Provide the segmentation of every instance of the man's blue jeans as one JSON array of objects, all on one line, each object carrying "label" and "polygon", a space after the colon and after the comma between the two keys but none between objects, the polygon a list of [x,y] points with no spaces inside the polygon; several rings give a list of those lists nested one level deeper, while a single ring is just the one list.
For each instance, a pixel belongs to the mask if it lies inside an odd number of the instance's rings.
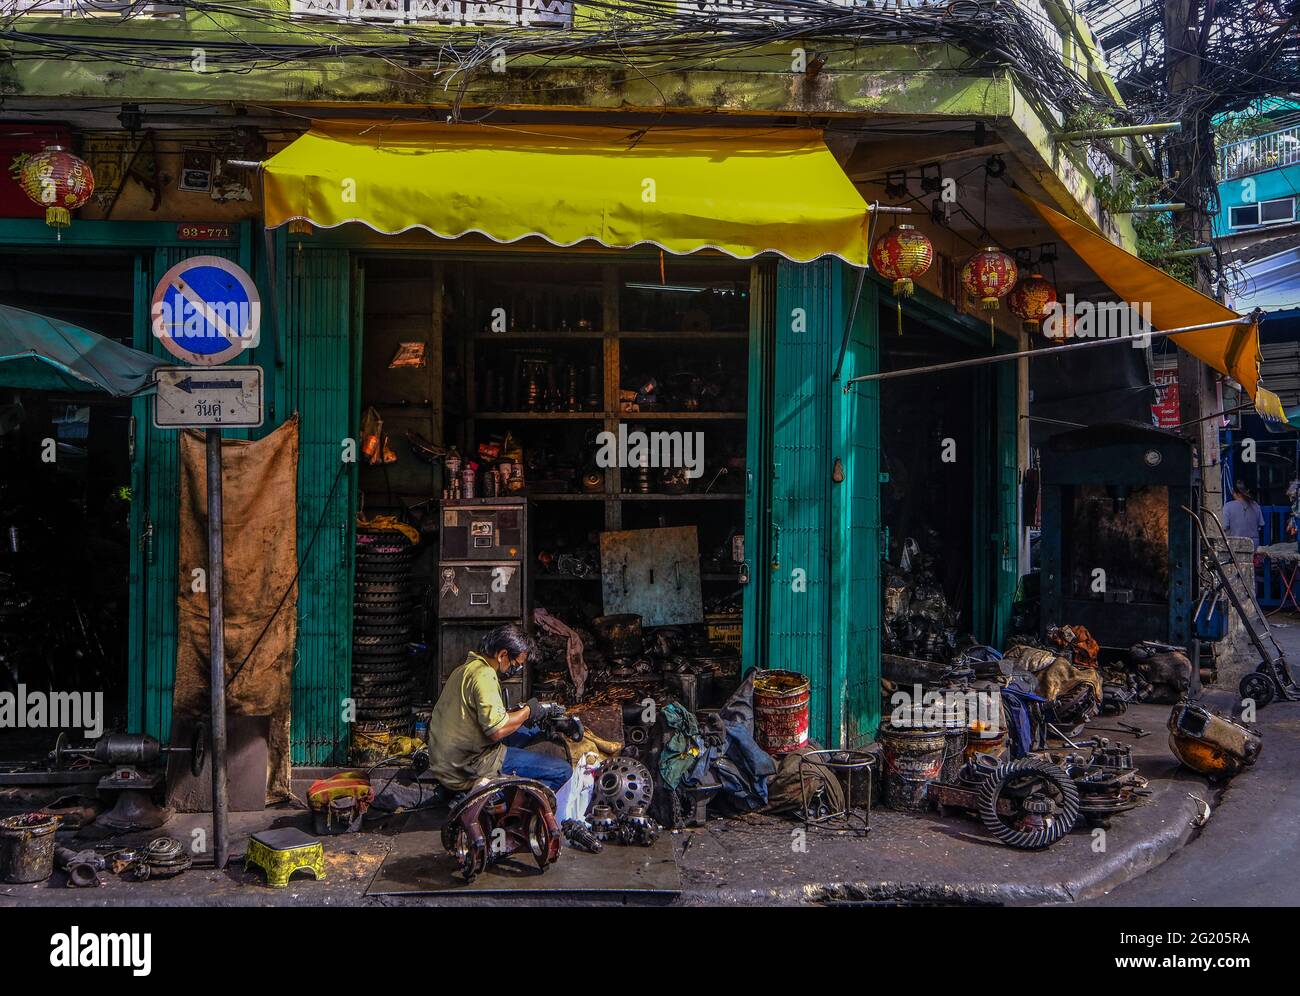
[{"label": "man's blue jeans", "polygon": [[545,784],[554,791],[558,791],[571,777],[572,769],[568,763],[558,758],[527,749],[527,745],[538,738],[540,731],[537,727],[524,726],[505,739],[506,749],[500,774],[533,779]]}]

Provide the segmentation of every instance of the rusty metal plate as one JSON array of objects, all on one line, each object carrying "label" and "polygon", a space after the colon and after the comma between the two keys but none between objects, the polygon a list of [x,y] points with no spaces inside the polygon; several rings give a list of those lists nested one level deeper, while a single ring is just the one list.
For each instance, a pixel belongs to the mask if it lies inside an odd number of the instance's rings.
[{"label": "rusty metal plate", "polygon": [[[266,806],[268,771],[268,745],[271,719],[267,716],[248,716],[229,714],[227,718],[227,772],[230,812],[262,812]],[[210,812],[212,807],[212,783],[211,752],[199,776],[191,775],[189,754],[168,754],[167,773],[167,804],[179,812]],[[192,734],[193,721],[178,717],[173,726],[172,743],[187,744]]]},{"label": "rusty metal plate", "polygon": [[604,614],[633,613],[640,615],[644,627],[703,623],[698,536],[696,526],[685,526],[600,533],[600,542]]}]

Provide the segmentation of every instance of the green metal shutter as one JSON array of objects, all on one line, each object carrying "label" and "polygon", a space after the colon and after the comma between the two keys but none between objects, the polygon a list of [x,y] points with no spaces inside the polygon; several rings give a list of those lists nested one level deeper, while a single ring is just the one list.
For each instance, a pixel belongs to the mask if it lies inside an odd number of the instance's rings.
[{"label": "green metal shutter", "polygon": [[743,588],[743,636],[742,659],[745,670],[767,666],[769,593],[770,488],[768,458],[770,454],[772,423],[771,377],[773,313],[775,305],[775,266],[757,263],[752,270],[748,378],[745,504],[745,562],[749,572],[749,581]]},{"label": "green metal shutter", "polygon": [[[132,463],[133,533],[140,541],[134,553],[131,592],[131,630],[129,638],[129,668],[128,715],[131,729],[148,733],[165,742],[169,740],[177,642],[179,457],[179,431],[152,427],[152,398],[134,399],[131,412],[135,421],[135,453]],[[155,284],[172,265],[195,255],[217,255],[249,267],[248,248],[203,246],[174,246],[156,249],[151,260],[137,264],[135,296],[134,348],[171,359],[150,331],[149,306]]]},{"label": "green metal shutter", "polygon": [[[300,414],[300,448],[298,494],[298,546],[301,565],[298,598],[298,629],[293,677],[292,760],[296,764],[346,763],[348,730],[343,718],[343,702],[350,694],[353,542],[357,463],[343,463],[343,440],[354,439],[353,387],[356,374],[351,287],[358,288],[346,249],[294,248],[291,259],[277,269],[286,274],[282,326],[284,335],[283,412]],[[284,259],[282,239],[276,245]]]},{"label": "green metal shutter", "polygon": [[1003,647],[1010,631],[1010,615],[1019,579],[1019,535],[1020,503],[1019,499],[1018,394],[1018,363],[1008,361],[997,365],[995,378],[996,406],[995,452],[994,456],[998,546],[994,553],[995,582],[990,641],[994,647]]},{"label": "green metal shutter", "polygon": [[[849,747],[872,739],[880,719],[881,618],[880,561],[881,539],[879,484],[880,448],[880,392],[878,382],[859,384],[846,394],[841,387],[853,377],[879,370],[877,287],[869,281],[865,282],[839,380],[832,387],[831,401],[835,411],[834,455],[842,461],[843,481],[832,484],[833,534],[831,573],[835,602],[832,616],[831,655],[836,686],[842,688],[838,705],[838,743]],[[851,310],[856,277],[846,266],[836,264],[847,312]]]},{"label": "green metal shutter", "polygon": [[831,425],[829,404],[832,342],[838,344],[833,321],[839,310],[832,262],[826,260],[806,265],[778,263],[776,282],[771,491],[770,560],[766,570],[770,586],[770,609],[768,667],[793,670],[809,676],[811,686],[811,736],[826,743],[832,732],[832,702],[836,697],[831,678],[830,655],[831,592],[829,582],[830,527]]}]

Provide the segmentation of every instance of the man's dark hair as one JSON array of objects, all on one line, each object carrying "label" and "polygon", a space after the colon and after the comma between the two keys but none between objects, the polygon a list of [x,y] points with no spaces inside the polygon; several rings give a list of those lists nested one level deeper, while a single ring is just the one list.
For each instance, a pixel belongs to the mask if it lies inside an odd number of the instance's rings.
[{"label": "man's dark hair", "polygon": [[481,652],[490,659],[495,657],[500,650],[507,650],[512,661],[522,653],[526,653],[526,661],[534,660],[538,655],[538,648],[536,642],[520,625],[511,623],[498,626],[485,636],[481,644]]}]

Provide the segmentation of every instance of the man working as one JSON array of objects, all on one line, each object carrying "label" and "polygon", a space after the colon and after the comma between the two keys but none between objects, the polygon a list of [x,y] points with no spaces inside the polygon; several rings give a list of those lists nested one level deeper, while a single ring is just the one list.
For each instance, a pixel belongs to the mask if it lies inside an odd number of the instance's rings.
[{"label": "man working", "polygon": [[482,779],[505,775],[536,779],[556,791],[568,781],[573,771],[567,761],[526,748],[539,734],[536,724],[549,710],[535,698],[514,711],[507,711],[500,682],[518,675],[537,651],[535,643],[519,625],[505,624],[488,633],[478,652],[470,652],[465,663],[455,669],[445,681],[429,722],[428,773],[450,791],[465,791]]}]

